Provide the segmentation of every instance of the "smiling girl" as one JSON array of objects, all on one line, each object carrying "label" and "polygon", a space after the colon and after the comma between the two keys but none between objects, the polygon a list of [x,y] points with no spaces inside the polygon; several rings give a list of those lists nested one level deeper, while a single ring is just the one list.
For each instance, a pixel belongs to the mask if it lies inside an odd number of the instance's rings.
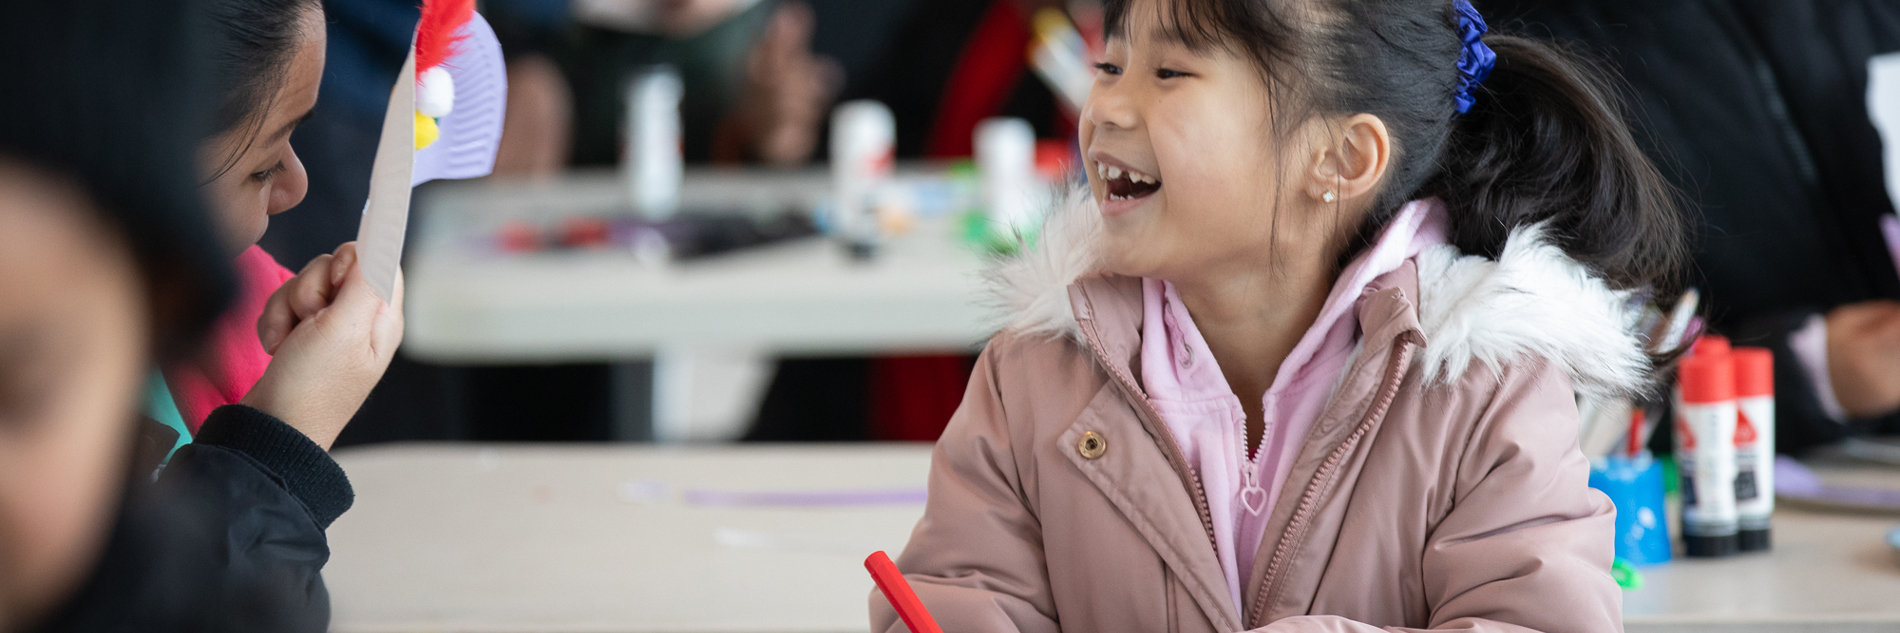
[{"label": "smiling girl", "polygon": [[[1632,393],[1646,388],[1652,363],[1625,318],[1632,296],[1669,290],[1683,258],[1685,225],[1666,186],[1632,140],[1607,79],[1559,50],[1522,38],[1491,34],[1466,0],[1111,0],[1105,3],[1108,47],[1079,128],[1089,191],[1051,217],[1040,247],[994,274],[1010,323],[985,349],[959,410],[934,452],[928,508],[898,562],[946,631],[1369,631],[1390,628],[1484,631],[1620,631],[1620,592],[1611,577],[1613,506],[1587,485],[1588,463],[1577,447],[1576,395]],[[874,630],[902,630],[881,597],[872,598]]]}]

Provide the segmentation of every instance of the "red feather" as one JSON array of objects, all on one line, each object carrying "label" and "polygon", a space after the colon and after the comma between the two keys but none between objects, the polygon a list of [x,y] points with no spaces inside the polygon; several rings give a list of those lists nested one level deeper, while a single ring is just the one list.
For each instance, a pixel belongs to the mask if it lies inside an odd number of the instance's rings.
[{"label": "red feather", "polygon": [[415,44],[416,62],[415,69],[419,78],[421,73],[444,62],[456,53],[460,43],[468,36],[460,32],[462,27],[470,20],[474,12],[474,0],[422,0],[420,18],[417,26]]}]

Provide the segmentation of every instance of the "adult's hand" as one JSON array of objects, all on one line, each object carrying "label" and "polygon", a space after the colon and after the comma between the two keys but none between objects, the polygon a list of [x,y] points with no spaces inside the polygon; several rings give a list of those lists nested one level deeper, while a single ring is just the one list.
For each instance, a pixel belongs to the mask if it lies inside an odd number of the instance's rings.
[{"label": "adult's hand", "polygon": [[1858,419],[1882,416],[1900,409],[1900,301],[1878,300],[1845,305],[1836,308],[1826,315],[1828,371],[1836,398],[1850,417]]},{"label": "adult's hand", "polygon": [[810,6],[801,2],[789,2],[779,7],[747,56],[745,83],[738,102],[717,132],[713,150],[716,162],[742,162],[756,160],[772,166],[795,166],[806,162],[816,150],[819,132],[832,102],[844,81],[844,69],[833,59],[812,53],[811,44],[816,19]]},{"label": "adult's hand", "polygon": [[260,341],[274,359],[241,403],[271,415],[298,429],[327,451],[385,372],[403,335],[402,307],[403,285],[400,275],[395,285],[393,301],[386,303],[374,293],[358,267],[354,242],[341,245],[334,254],[318,257],[270,296],[258,325]]}]

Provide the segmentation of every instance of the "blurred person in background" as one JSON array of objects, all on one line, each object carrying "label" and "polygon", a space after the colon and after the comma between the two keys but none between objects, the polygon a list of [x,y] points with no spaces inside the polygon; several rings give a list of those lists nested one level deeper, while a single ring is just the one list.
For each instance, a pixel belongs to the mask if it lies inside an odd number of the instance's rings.
[{"label": "blurred person in background", "polygon": [[[1712,329],[1745,344],[1768,346],[1776,352],[1777,444],[1782,452],[1798,452],[1851,435],[1900,431],[1900,290],[1900,244],[1883,237],[1882,222],[1893,222],[1894,209],[1883,177],[1882,141],[1867,112],[1868,60],[1900,49],[1900,3],[1878,0],[1791,2],[1765,0],[1480,0],[1481,8],[1503,23],[1580,46],[1620,69],[1632,86],[1646,149],[1700,217],[1695,272]],[[1666,446],[1668,424],[1656,441]]]},{"label": "blurred person in background", "polygon": [[1062,10],[1086,30],[1100,31],[1099,3],[1058,0],[925,0],[916,4],[884,62],[851,98],[874,98],[891,106],[897,122],[897,153],[900,158],[954,159],[971,157],[974,129],[981,119],[998,116],[1019,117],[1030,122],[1040,139],[1074,140],[1077,113],[1065,111],[1052,91],[1030,68],[1027,52],[1035,36],[1034,15],[1045,9]]},{"label": "blurred person in background", "polygon": [[829,108],[844,82],[844,71],[836,60],[811,52],[816,23],[812,6],[797,0],[574,0],[573,13],[578,26],[563,56],[575,89],[575,164],[617,164],[624,127],[625,77],[645,66],[664,64],[677,68],[685,87],[681,110],[684,158],[689,162],[750,163],[787,167],[803,165],[814,156]]},{"label": "blurred person in background", "polygon": [[[221,34],[204,30],[201,9],[182,0],[88,1],[22,4],[0,26],[0,57],[36,63],[0,65],[0,89],[16,97],[0,101],[0,464],[0,630],[89,631],[321,631],[328,625],[328,601],[318,573],[328,553],[321,526],[350,503],[347,479],[322,450],[285,421],[247,406],[226,406],[208,420],[199,442],[180,450],[165,469],[154,474],[150,457],[167,444],[161,426],[136,414],[141,387],[154,362],[187,359],[231,292],[227,253],[205,211],[193,169],[209,83],[193,70]],[[362,344],[337,336],[389,309],[352,273],[327,311],[291,330],[285,346]]]},{"label": "blurred person in background", "polygon": [[[975,128],[985,118],[1004,116],[1026,119],[1039,137],[1072,145],[1077,125],[1076,113],[1065,110],[1050,87],[1030,67],[1027,54],[1035,35],[1034,18],[1040,10],[1063,10],[1085,31],[1100,32],[1100,3],[1056,0],[921,0],[913,4],[890,39],[880,63],[868,68],[864,80],[854,81],[845,98],[879,100],[891,108],[896,124],[897,158],[946,161],[971,158]],[[869,357],[806,358],[781,360],[746,439],[754,441],[849,440],[935,441],[959,405],[977,357],[968,353]]]}]

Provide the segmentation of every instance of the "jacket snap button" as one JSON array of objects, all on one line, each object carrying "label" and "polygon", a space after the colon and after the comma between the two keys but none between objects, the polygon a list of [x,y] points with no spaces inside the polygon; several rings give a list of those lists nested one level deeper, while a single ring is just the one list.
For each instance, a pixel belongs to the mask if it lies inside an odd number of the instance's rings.
[{"label": "jacket snap button", "polygon": [[1078,453],[1085,459],[1092,460],[1099,458],[1105,453],[1107,447],[1105,437],[1093,431],[1083,433],[1077,444]]}]

